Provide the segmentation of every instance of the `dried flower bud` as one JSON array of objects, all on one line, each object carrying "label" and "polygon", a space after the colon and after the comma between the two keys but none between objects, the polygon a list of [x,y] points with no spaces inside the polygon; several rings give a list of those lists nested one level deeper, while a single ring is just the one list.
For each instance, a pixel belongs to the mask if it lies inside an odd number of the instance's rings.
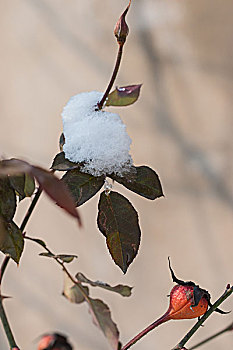
[{"label": "dried flower bud", "polygon": [[117,23],[116,24],[114,31],[114,35],[115,35],[119,44],[119,45],[123,45],[125,43],[126,39],[127,36],[129,32],[129,28],[125,20],[126,15],[129,9],[131,2],[131,0],[130,0],[129,4],[126,9],[120,17]]}]

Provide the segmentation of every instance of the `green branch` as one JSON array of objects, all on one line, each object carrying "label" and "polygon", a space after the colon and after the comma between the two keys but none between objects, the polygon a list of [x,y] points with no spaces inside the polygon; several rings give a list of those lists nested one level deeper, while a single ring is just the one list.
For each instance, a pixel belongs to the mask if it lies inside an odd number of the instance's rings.
[{"label": "green branch", "polygon": [[200,342],[189,348],[189,350],[192,350],[197,348],[204,344],[221,335],[222,334],[223,334],[229,331],[233,331],[233,321],[231,324],[222,330],[216,333]]},{"label": "green branch", "polygon": [[[20,231],[23,233],[24,230],[34,209],[39,199],[42,192],[41,188],[39,187],[34,197],[24,218],[20,227]],[[0,270],[0,287],[1,285],[3,276],[5,272],[7,266],[9,262],[10,258],[9,256],[6,256],[3,261]]]},{"label": "green branch", "polygon": [[[13,335],[2,303],[3,298],[1,294],[1,287],[3,276],[6,270],[6,268],[9,262],[10,258],[9,256],[6,256],[3,261],[0,270],[0,316],[3,326],[6,335],[11,349],[19,349],[16,344]],[[20,227],[22,234],[37,203],[42,192],[41,188],[39,187],[35,196],[32,201],[30,206],[24,218]]]},{"label": "green branch", "polygon": [[68,269],[66,267],[63,261],[56,256],[46,245],[42,244],[40,240],[27,236],[24,237],[24,238],[32,241],[35,243],[36,243],[44,248],[59,265],[61,265],[63,270],[70,279],[79,289],[84,298],[87,302],[89,304],[91,304],[90,300],[87,294],[83,288],[80,282],[75,279],[70,273]]},{"label": "green branch", "polygon": [[0,316],[3,326],[5,333],[7,337],[9,345],[12,350],[14,348],[16,350],[16,349],[20,350],[19,349],[16,343],[12,332],[10,326],[2,303],[3,299],[0,295]]},{"label": "green branch", "polygon": [[216,310],[218,306],[224,302],[233,292],[233,287],[231,287],[228,285],[225,291],[221,297],[212,305],[209,309],[198,321],[185,336],[178,344],[173,350],[181,350],[188,341],[193,335],[212,313]]}]

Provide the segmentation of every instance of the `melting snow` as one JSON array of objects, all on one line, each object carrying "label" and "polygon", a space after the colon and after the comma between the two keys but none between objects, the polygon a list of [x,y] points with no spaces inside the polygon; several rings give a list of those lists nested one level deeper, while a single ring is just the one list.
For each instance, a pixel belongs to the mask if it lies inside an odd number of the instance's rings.
[{"label": "melting snow", "polygon": [[93,91],[78,94],[72,97],[64,108],[62,113],[63,123],[63,130],[65,138],[65,144],[63,148],[66,158],[73,162],[86,162],[82,170],[97,176],[108,173],[114,173],[121,175],[130,169],[130,166],[133,164],[131,156],[129,155],[131,140],[126,131],[126,127],[118,114],[102,111],[96,111],[97,102],[102,98],[103,94],[101,92]]}]

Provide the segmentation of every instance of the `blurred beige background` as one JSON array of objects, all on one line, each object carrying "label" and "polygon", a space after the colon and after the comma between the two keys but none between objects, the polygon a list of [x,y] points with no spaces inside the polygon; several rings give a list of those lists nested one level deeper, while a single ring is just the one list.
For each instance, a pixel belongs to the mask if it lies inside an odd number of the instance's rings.
[{"label": "blurred beige background", "polygon": [[[173,285],[168,269],[167,257],[171,256],[173,268],[181,279],[195,281],[211,293],[213,301],[221,294],[227,283],[233,283],[232,268],[233,220],[233,142],[232,91],[233,85],[232,0],[134,0],[128,17],[130,33],[125,49],[120,73],[117,80],[118,85],[143,83],[141,98],[135,105],[117,110],[126,124],[128,132],[133,140],[132,155],[136,165],[149,165],[157,171],[162,181],[165,197],[156,201],[148,201],[115,184],[114,188],[127,196],[139,212],[142,238],[139,254],[124,277],[111,259],[105,245],[105,239],[96,227],[98,195],[80,208],[85,229],[79,230],[75,222],[43,196],[27,228],[28,235],[43,238],[54,252],[78,254],[79,259],[69,267],[73,273],[81,271],[93,280],[101,280],[114,284],[122,283],[134,286],[133,297],[127,298],[94,289],[92,295],[103,299],[111,308],[113,318],[118,325],[123,344],[167,310],[169,292]],[[127,0],[0,0],[0,74],[1,78],[0,91],[0,155],[6,157],[18,157],[48,168],[58,150],[58,139],[62,129],[60,114],[64,105],[72,95],[84,91],[94,90],[103,91],[109,79],[115,59],[117,48],[112,32],[116,21],[127,4]],[[44,332],[61,331],[68,335],[76,350],[110,349],[101,333],[92,323],[85,305],[72,305],[62,295],[63,273],[54,262],[38,256],[42,249],[27,241],[19,268],[11,262],[3,282],[3,293],[14,298],[4,303],[18,343],[23,350],[36,349],[35,338]],[[194,324],[193,320],[172,322],[162,326],[134,346],[134,350],[171,349]],[[193,344],[232,322],[232,314],[225,316],[214,314],[189,343]],[[229,334],[203,347],[203,350],[232,349],[233,335]],[[18,210],[16,222],[20,223],[29,202],[25,201]],[[5,334],[0,326],[0,350],[8,349]],[[226,310],[233,310],[233,299],[229,298],[221,307]]]}]

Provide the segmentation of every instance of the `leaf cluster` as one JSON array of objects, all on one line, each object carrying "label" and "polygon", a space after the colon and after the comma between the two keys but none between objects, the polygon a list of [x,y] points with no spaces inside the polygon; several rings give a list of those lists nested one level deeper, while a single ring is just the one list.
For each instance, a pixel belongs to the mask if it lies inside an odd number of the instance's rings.
[{"label": "leaf cluster", "polygon": [[131,294],[132,287],[125,285],[120,284],[115,286],[110,286],[109,284],[99,281],[92,281],[79,272],[75,275],[76,280],[75,281],[65,274],[64,282],[64,286],[62,294],[66,298],[71,302],[76,304],[87,303],[89,311],[92,317],[94,323],[104,334],[110,345],[112,349],[117,350],[121,348],[121,344],[119,341],[119,332],[117,326],[112,319],[110,309],[102,300],[98,299],[93,299],[90,295],[90,291],[89,287],[98,287],[114,293],[116,293],[124,297],[129,297]]},{"label": "leaf cluster", "polygon": [[18,202],[19,202],[28,197],[32,197],[35,191],[35,181],[37,181],[39,185],[38,191],[44,190],[44,191],[53,201],[67,212],[78,220],[79,224],[81,224],[80,218],[75,206],[73,199],[63,182],[62,182],[51,172],[18,159],[12,159],[8,160],[4,160],[0,162],[0,251],[13,259],[18,264],[24,248],[24,241],[23,224],[19,228],[14,220],[14,218]]},{"label": "leaf cluster", "polygon": [[[105,236],[108,249],[114,261],[121,269],[125,273],[137,254],[140,245],[141,233],[137,212],[128,199],[118,192],[103,189],[99,197],[97,222],[100,232]],[[82,171],[83,163],[73,163],[66,159],[64,152],[60,152],[54,159],[52,166],[53,171],[66,171],[61,180],[66,185],[74,200],[77,207],[81,206],[99,192],[104,185],[107,177],[117,182],[132,191],[145,198],[152,200],[163,196],[162,187],[158,175],[150,168],[146,166],[140,166],[138,167],[132,166],[130,171],[122,176],[115,174],[110,174],[99,176],[95,176]]]}]

